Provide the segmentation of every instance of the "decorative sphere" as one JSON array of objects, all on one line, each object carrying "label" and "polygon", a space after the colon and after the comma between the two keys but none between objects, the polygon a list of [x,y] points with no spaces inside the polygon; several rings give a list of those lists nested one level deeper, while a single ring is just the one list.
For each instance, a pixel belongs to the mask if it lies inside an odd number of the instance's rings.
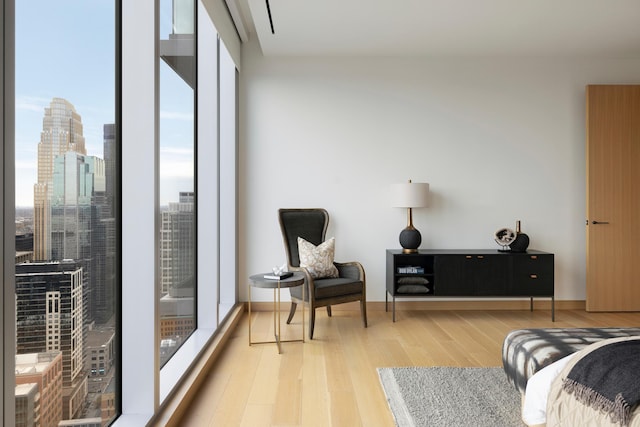
[{"label": "decorative sphere", "polygon": [[523,233],[518,233],[514,241],[509,245],[512,252],[526,252],[530,242],[530,240],[527,234]]},{"label": "decorative sphere", "polygon": [[399,238],[400,245],[405,249],[416,249],[420,246],[421,242],[421,234],[416,228],[412,229],[406,228],[401,231]]}]

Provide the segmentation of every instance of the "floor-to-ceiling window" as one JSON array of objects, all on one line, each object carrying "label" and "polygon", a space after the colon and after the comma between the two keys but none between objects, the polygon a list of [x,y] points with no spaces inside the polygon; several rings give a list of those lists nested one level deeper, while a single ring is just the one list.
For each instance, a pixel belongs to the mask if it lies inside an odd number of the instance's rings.
[{"label": "floor-to-ceiling window", "polygon": [[[3,242],[16,232],[15,245],[3,245],[3,266],[20,265],[3,284],[3,312],[16,314],[8,323],[3,315],[3,370],[13,376],[24,363],[33,363],[40,376],[17,388],[18,376],[3,386],[5,426],[38,420],[43,426],[58,419],[86,418],[123,425],[145,425],[214,334],[237,299],[236,260],[236,188],[237,70],[213,23],[210,10],[199,0],[138,0],[134,2],[65,0],[56,2],[16,2],[16,78],[9,73],[8,85],[15,88],[15,132],[5,132],[5,120],[13,121],[12,111],[2,111],[3,156],[15,149],[10,168],[3,168],[13,179],[2,179],[3,219]],[[3,30],[12,17],[13,0],[3,0]],[[54,81],[69,81],[68,91],[52,85]],[[163,41],[173,42],[174,52],[162,50]],[[7,357],[8,350],[36,356]],[[21,398],[15,400],[15,412],[5,409],[14,403],[14,388]],[[19,250],[24,245],[33,245],[32,251]]]},{"label": "floor-to-ceiling window", "polygon": [[118,354],[117,303],[119,248],[119,193],[116,60],[117,56],[116,35],[118,26],[115,0],[84,1],[76,0],[47,1],[31,0],[15,2],[15,283],[15,425],[58,425],[62,420],[81,419],[110,423],[117,415]]},{"label": "floor-to-ceiling window", "polygon": [[196,227],[197,195],[195,191],[195,159],[196,139],[195,100],[197,55],[196,50],[196,17],[195,0],[164,0],[160,2],[159,78],[159,124],[160,178],[159,182],[160,234],[159,247],[160,287],[159,291],[160,329],[160,364],[164,365],[167,361],[190,335],[196,327]]},{"label": "floor-to-ceiling window", "polygon": [[220,145],[220,160],[219,173],[221,185],[220,196],[220,222],[225,225],[221,229],[220,238],[221,251],[219,308],[222,316],[227,314],[237,299],[236,287],[231,285],[237,282],[237,238],[236,234],[237,226],[236,180],[237,148],[237,73],[235,65],[224,43],[220,43],[219,55],[220,127],[219,141]]},{"label": "floor-to-ceiling window", "polygon": [[[188,242],[190,251],[195,251],[195,277],[191,282],[193,286],[193,298],[187,295],[182,306],[183,318],[189,319],[191,329],[184,332],[183,339],[189,337],[182,347],[177,346],[173,357],[163,360],[162,331],[160,336],[161,350],[160,401],[167,396],[192,359],[191,354],[215,333],[217,327],[237,301],[236,214],[237,89],[236,68],[218,34],[204,2],[199,0],[180,0],[172,4],[173,31],[181,31],[180,36],[170,33],[168,39],[163,34],[162,13],[160,9],[160,36],[159,105],[160,201],[160,211],[164,218],[162,203],[163,186],[170,188],[191,184],[193,188],[193,210],[189,215],[194,215],[195,239]],[[173,82],[184,96],[182,104],[179,97],[174,104],[171,98],[163,99],[165,80],[162,68],[170,63],[175,64],[166,72],[173,75]],[[176,139],[174,135],[167,135],[163,127],[166,121],[180,119],[174,127],[182,126],[181,138]],[[173,169],[164,167],[163,156],[175,161],[167,165],[178,164],[184,172],[163,174]],[[188,116],[194,124],[192,140],[186,139]],[[190,117],[186,105],[195,98],[195,111]],[[169,52],[183,54],[178,61],[164,55]],[[187,43],[189,30],[195,32],[195,40]],[[160,319],[161,326],[165,324],[165,312],[161,312]],[[195,16],[195,23],[189,23],[187,18]],[[180,45],[171,44],[174,39],[180,39]],[[162,306],[163,290],[158,292]],[[165,249],[160,241],[160,254]],[[169,91],[174,97],[179,91]],[[160,278],[164,274],[161,267]]]},{"label": "floor-to-ceiling window", "polygon": [[[160,1],[123,2],[122,137],[123,143],[123,299],[122,304],[123,332],[123,375],[122,379],[123,415],[115,425],[135,425],[139,418],[148,419],[170,394],[201,350],[206,346],[237,299],[236,260],[236,231],[237,72],[213,23],[211,12],[201,0]],[[176,272],[188,277],[178,280],[170,279]],[[130,323],[136,323],[136,329],[127,328]]]}]

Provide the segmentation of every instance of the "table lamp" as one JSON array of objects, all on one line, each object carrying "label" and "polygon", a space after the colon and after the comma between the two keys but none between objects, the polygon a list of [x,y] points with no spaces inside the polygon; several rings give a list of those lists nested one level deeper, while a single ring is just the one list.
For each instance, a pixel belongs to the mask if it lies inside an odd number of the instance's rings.
[{"label": "table lamp", "polygon": [[403,253],[416,253],[421,243],[421,233],[413,226],[412,217],[412,208],[422,208],[428,206],[429,183],[413,183],[410,179],[407,183],[392,185],[392,207],[408,208],[407,215],[408,223],[406,228],[402,230],[399,237],[399,241],[403,249]]}]

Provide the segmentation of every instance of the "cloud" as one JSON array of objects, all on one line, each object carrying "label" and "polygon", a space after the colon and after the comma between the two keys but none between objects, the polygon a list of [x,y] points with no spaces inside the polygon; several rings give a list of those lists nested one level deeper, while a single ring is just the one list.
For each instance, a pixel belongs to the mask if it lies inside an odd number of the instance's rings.
[{"label": "cloud", "polygon": [[17,96],[15,106],[16,104],[16,110],[29,111],[36,112],[44,115],[44,109],[49,106],[51,102],[50,98],[37,97],[31,96]]}]

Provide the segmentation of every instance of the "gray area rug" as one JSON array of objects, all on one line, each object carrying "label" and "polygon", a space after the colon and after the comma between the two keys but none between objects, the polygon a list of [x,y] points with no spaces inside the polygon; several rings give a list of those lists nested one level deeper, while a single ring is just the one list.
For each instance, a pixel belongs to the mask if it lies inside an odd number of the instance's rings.
[{"label": "gray area rug", "polygon": [[404,367],[402,368],[378,368],[378,374],[397,426],[401,427],[424,426],[475,426],[498,427],[525,426],[520,418],[520,395],[514,387],[508,383],[503,369],[498,367],[486,368],[436,367]]}]

